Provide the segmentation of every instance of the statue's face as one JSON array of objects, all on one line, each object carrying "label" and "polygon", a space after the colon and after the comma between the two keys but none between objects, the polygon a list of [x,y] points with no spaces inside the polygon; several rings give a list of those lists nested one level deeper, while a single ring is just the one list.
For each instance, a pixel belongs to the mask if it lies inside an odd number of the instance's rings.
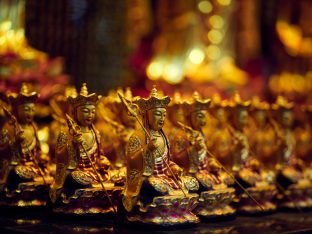
[{"label": "statue's face", "polygon": [[164,108],[156,108],[147,111],[148,122],[150,129],[151,129],[156,131],[161,130],[164,125],[165,120],[166,116],[166,109]]},{"label": "statue's face", "polygon": [[17,112],[19,120],[22,123],[31,123],[33,120],[35,113],[35,104],[33,103],[26,103],[17,106]]},{"label": "statue's face", "polygon": [[206,124],[206,117],[207,111],[205,110],[201,110],[199,111],[198,111],[191,113],[191,123],[194,128],[197,129],[204,127]]},{"label": "statue's face", "polygon": [[259,110],[255,112],[255,118],[256,122],[260,125],[264,124],[266,119],[266,115],[265,111],[261,110]]},{"label": "statue's face", "polygon": [[281,117],[281,121],[282,125],[288,127],[292,126],[294,118],[293,119],[293,115],[292,111],[286,110],[288,111],[283,111]]},{"label": "statue's face", "polygon": [[184,115],[183,110],[182,108],[178,108],[174,113],[171,113],[171,121],[176,124],[177,123],[179,122],[184,123]]},{"label": "statue's face", "polygon": [[77,107],[77,120],[79,124],[79,125],[84,126],[90,126],[93,122],[95,118],[95,106],[91,104],[88,104],[84,105]]},{"label": "statue's face", "polygon": [[238,115],[238,123],[242,126],[246,126],[248,122],[248,111],[244,109],[240,109],[242,110],[239,110]]},{"label": "statue's face", "polygon": [[215,115],[218,120],[222,123],[226,122],[226,114],[224,108],[218,108]]}]

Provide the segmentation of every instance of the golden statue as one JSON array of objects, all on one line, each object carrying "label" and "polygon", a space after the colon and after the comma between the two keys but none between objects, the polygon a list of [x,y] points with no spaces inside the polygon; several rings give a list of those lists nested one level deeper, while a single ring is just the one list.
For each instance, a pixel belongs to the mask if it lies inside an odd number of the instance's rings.
[{"label": "golden statue", "polygon": [[243,101],[238,93],[235,94],[230,104],[232,116],[233,128],[229,126],[235,145],[233,152],[233,165],[232,169],[235,174],[237,179],[246,190],[244,194],[240,189],[236,190],[239,197],[237,207],[237,212],[251,214],[262,212],[269,212],[275,210],[276,206],[272,201],[276,193],[276,189],[273,181],[269,180],[267,177],[263,177],[261,173],[261,165],[254,152],[251,150],[248,138],[248,129],[247,129],[249,110],[251,102],[249,101]]},{"label": "golden statue", "polygon": [[57,144],[57,139],[59,135],[60,132],[66,131],[67,127],[66,118],[65,114],[69,112],[69,106],[67,102],[67,98],[70,96],[75,97],[77,96],[77,91],[75,87],[71,86],[67,86],[64,91],[64,93],[59,93],[53,96],[49,101],[49,105],[51,109],[53,121],[51,123],[49,127],[50,128],[49,135],[49,141],[50,153],[52,157],[53,161],[55,161],[53,157],[55,156],[55,148]]},{"label": "golden statue", "polygon": [[312,181],[312,143],[311,145],[312,139],[312,106],[310,105],[306,105],[301,108],[302,119],[300,119],[300,123],[301,123],[295,130],[296,145],[296,149],[295,147],[297,157],[305,162],[304,165],[303,172],[304,170],[304,177],[310,179],[308,180]]},{"label": "golden statue", "polygon": [[[200,197],[198,206],[195,208],[194,213],[202,217],[206,218],[227,217],[233,215],[236,211],[228,205],[234,197],[236,191],[232,188],[229,188],[234,182],[224,170],[217,159],[209,151],[207,147],[207,139],[203,132],[203,128],[206,124],[207,111],[210,105],[211,101],[210,99],[201,99],[198,93],[195,92],[191,100],[185,102],[180,105],[183,109],[184,119],[184,123],[179,122],[177,123],[184,131],[184,142],[183,150],[180,150],[179,154],[175,154],[174,158],[188,163],[184,168],[184,172],[188,175],[194,176],[198,180],[200,185],[199,190]],[[182,145],[177,136],[175,145]]]},{"label": "golden statue", "polygon": [[97,108],[96,119],[94,125],[98,130],[101,137],[101,145],[104,153],[111,163],[113,168],[117,168],[116,163],[118,156],[118,150],[117,150],[119,143],[119,137],[117,133],[123,127],[115,121],[115,116],[111,107],[114,102],[118,97],[116,90],[111,90],[108,95],[101,98],[98,100],[96,108]]},{"label": "golden statue", "polygon": [[[111,142],[114,147],[114,154],[112,158],[109,158],[115,168],[122,168],[126,166],[126,158],[125,154],[126,150],[126,146],[128,142],[130,137],[134,132],[136,128],[136,120],[133,116],[129,115],[127,110],[121,105],[123,105],[121,101],[117,95],[116,96],[111,95],[107,99],[103,104],[98,106],[101,114],[101,117],[106,125],[111,125],[114,133],[114,138]],[[123,94],[123,95],[128,101],[133,99],[131,90],[128,87],[125,91],[121,90],[117,90],[118,92]],[[110,109],[113,115],[111,118],[107,115],[105,110],[105,106]],[[111,136],[113,132],[109,131],[111,132],[106,133]]]},{"label": "golden statue", "polygon": [[260,172],[262,177],[267,179],[269,183],[274,183],[275,179],[275,175],[276,155],[278,147],[277,140],[278,142],[278,137],[275,132],[273,119],[270,116],[270,105],[266,102],[260,101],[259,97],[253,97],[251,104],[251,115],[254,122],[254,129],[250,129],[251,134],[249,134],[249,138],[250,146],[252,150],[260,164],[261,170]]},{"label": "golden statue", "polygon": [[277,182],[280,186],[281,194],[278,201],[281,208],[297,209],[311,207],[311,192],[307,195],[312,188],[311,180],[304,175],[305,162],[296,155],[296,140],[293,128],[294,114],[294,103],[288,101],[285,97],[279,96],[273,106],[279,125],[275,127],[280,140],[278,151],[278,161],[276,166],[277,172]]},{"label": "golden statue", "polygon": [[215,155],[218,160],[227,170],[231,171],[233,163],[233,157],[232,155],[234,147],[234,142],[233,138],[231,134],[228,117],[229,113],[228,102],[227,100],[221,100],[220,95],[216,94],[212,96],[212,104],[210,108],[211,112],[214,117],[216,121],[215,128],[214,126],[213,132],[210,136],[210,147],[211,152]]},{"label": "golden statue", "polygon": [[[195,178],[187,176],[182,176],[183,170],[170,159],[169,141],[162,129],[164,125],[166,116],[166,108],[170,101],[170,97],[159,97],[156,89],[153,88],[150,95],[147,99],[141,98],[137,99],[135,103],[138,107],[143,120],[139,120],[142,128],[135,131],[135,133],[130,137],[127,148],[127,180],[125,188],[123,192],[122,205],[120,208],[120,213],[124,213],[126,222],[154,225],[171,226],[191,224],[197,223],[199,220],[191,211],[197,203],[198,194],[194,194],[198,189],[198,183]],[[138,118],[137,114],[131,109],[134,104],[121,97],[129,112],[134,116]]]},{"label": "golden statue", "polygon": [[54,204],[53,212],[82,215],[89,214],[105,214],[109,212],[116,211],[115,204],[112,203],[112,196],[122,190],[116,186],[109,173],[110,164],[109,160],[103,155],[100,142],[100,137],[99,133],[93,124],[95,118],[96,104],[98,97],[95,93],[89,94],[85,83],[84,83],[79,94],[76,97],[70,96],[67,99],[71,112],[71,116],[67,114],[66,117],[68,130],[59,134],[56,149],[56,162],[57,166],[55,180],[54,184],[51,186],[50,195],[51,199]]},{"label": "golden statue", "polygon": [[1,202],[6,205],[13,206],[27,207],[36,206],[45,206],[48,199],[48,189],[53,178],[49,176],[49,172],[46,167],[50,160],[41,153],[40,143],[38,139],[37,131],[37,126],[33,119],[35,114],[36,101],[38,96],[36,92],[30,92],[27,85],[23,83],[20,93],[9,93],[6,98],[9,100],[12,112],[10,112],[3,104],[2,108],[9,120],[4,126],[1,131],[1,139],[0,143],[1,157],[1,185],[4,198]]},{"label": "golden statue", "polygon": [[185,132],[178,123],[184,123],[184,119],[183,106],[184,101],[182,98],[180,93],[176,92],[173,96],[173,99],[169,105],[167,109],[168,116],[167,127],[165,124],[165,128],[170,144],[170,151],[173,161],[185,171],[187,172],[189,171],[190,161],[188,157],[186,152],[188,141]]}]

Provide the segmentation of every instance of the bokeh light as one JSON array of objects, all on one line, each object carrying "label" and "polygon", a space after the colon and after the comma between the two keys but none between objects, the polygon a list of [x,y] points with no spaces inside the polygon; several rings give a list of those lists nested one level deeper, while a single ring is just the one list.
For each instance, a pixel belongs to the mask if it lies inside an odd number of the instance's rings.
[{"label": "bokeh light", "polygon": [[208,1],[200,1],[198,4],[198,8],[202,13],[206,13],[207,14],[211,12],[213,8],[211,3]]},{"label": "bokeh light", "polygon": [[193,49],[192,49],[189,55],[189,60],[194,64],[198,64],[202,63],[203,59],[204,61],[205,56],[204,52],[201,50],[197,48]]}]

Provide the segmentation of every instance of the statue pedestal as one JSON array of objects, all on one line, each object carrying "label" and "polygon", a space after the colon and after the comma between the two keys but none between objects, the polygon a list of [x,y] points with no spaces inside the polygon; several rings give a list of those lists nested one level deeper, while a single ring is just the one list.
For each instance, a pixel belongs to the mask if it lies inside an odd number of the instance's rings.
[{"label": "statue pedestal", "polygon": [[235,189],[233,188],[226,188],[224,189],[214,190],[202,192],[200,195],[199,199],[199,203],[195,209],[194,208],[194,213],[199,216],[203,218],[224,218],[232,216],[235,214],[235,209],[234,209],[229,205],[232,201],[235,196]]},{"label": "statue pedestal", "polygon": [[[55,203],[53,208],[53,212],[63,214],[83,216],[86,215],[107,214],[113,212],[114,210],[105,192],[100,186],[95,188],[76,189],[73,195],[69,196],[63,192]],[[122,189],[121,187],[111,186],[105,186],[108,194],[113,202],[117,200],[121,193]],[[114,204],[116,210],[117,205],[118,204]]]},{"label": "statue pedestal", "polygon": [[22,207],[26,208],[31,207],[39,207],[46,206],[46,205],[49,200],[49,190],[52,179],[46,179],[46,184],[41,181],[29,182],[19,183],[16,189],[9,190],[8,188],[3,188],[5,189],[1,192],[0,205],[1,206],[7,206]]},{"label": "statue pedestal", "polygon": [[271,185],[267,185],[265,186],[260,186],[247,188],[247,190],[252,197],[260,204],[263,209],[263,210],[245,193],[243,192],[239,198],[239,200],[237,208],[237,212],[241,214],[248,214],[248,215],[264,213],[268,213],[272,212],[276,210],[276,205],[272,201],[275,196],[277,192],[275,186]]},{"label": "statue pedestal", "polygon": [[279,194],[277,197],[278,203],[278,207],[283,209],[287,209],[296,210],[299,208],[304,209],[311,208],[312,206],[312,184],[310,183],[306,183],[304,184],[293,184],[288,187],[284,192]]},{"label": "statue pedestal", "polygon": [[194,224],[199,223],[199,219],[192,211],[198,203],[198,194],[189,194],[185,197],[184,195],[172,196],[164,196],[154,197],[153,202],[146,205],[143,205],[140,201],[132,212],[126,215],[126,222],[130,224],[144,225],[161,226],[167,227],[176,226],[181,226]]}]

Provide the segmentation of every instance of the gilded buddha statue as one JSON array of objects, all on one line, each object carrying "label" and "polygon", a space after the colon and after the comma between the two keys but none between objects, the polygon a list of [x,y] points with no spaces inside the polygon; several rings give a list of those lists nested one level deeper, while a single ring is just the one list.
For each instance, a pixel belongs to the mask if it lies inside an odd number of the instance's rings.
[{"label": "gilded buddha statue", "polygon": [[[167,113],[166,108],[170,101],[170,97],[159,97],[156,88],[153,88],[150,95],[147,99],[143,98],[136,99],[135,103],[138,107],[139,113],[141,117],[142,128],[136,130],[129,140],[126,153],[127,161],[127,180],[125,188],[123,192],[122,205],[119,212],[125,215],[124,220],[129,223],[135,223],[148,225],[169,226],[185,225],[197,223],[200,220],[191,212],[197,203],[198,195],[195,193],[198,189],[198,183],[196,179],[191,177],[182,175],[183,171],[180,167],[171,160],[169,142],[167,137],[162,129],[164,125]],[[126,106],[130,107],[135,104],[127,102]]]},{"label": "gilded buddha statue", "polygon": [[238,213],[253,214],[264,212],[271,212],[275,210],[277,206],[273,203],[273,199],[276,193],[276,188],[273,181],[269,180],[261,174],[262,168],[260,163],[255,154],[250,147],[248,136],[248,130],[247,128],[249,111],[251,102],[241,100],[240,95],[236,92],[230,104],[232,116],[232,120],[233,128],[229,126],[229,128],[233,137],[235,147],[233,151],[233,165],[232,170],[240,184],[245,188],[246,192],[242,191],[242,188],[237,188],[238,201],[236,205]]},{"label": "gilded buddha statue", "polygon": [[[196,91],[190,100],[180,104],[183,110],[184,120],[183,124],[180,121],[176,123],[184,132],[179,135],[183,136],[183,142],[178,142],[173,145],[180,145],[184,142],[182,150],[175,154],[174,158],[184,162],[184,170],[187,175],[194,176],[199,182],[199,205],[195,208],[194,213],[203,218],[213,218],[228,217],[233,215],[236,211],[228,205],[234,197],[235,192],[234,188],[230,188],[234,182],[232,178],[226,173],[217,159],[209,151],[207,147],[207,139],[203,132],[203,128],[206,124],[206,115],[211,102],[211,99],[202,99]],[[175,137],[176,141],[180,141],[178,137]]]},{"label": "gilded buddha statue", "polygon": [[251,114],[254,124],[254,129],[251,129],[252,134],[249,135],[250,146],[252,150],[260,164],[261,170],[260,172],[262,177],[267,179],[268,183],[274,183],[275,179],[275,175],[276,155],[278,147],[277,140],[278,142],[278,137],[275,132],[273,119],[270,117],[270,113],[271,106],[266,102],[262,101],[257,97],[253,97],[251,104]]},{"label": "gilded buddha statue", "polygon": [[[116,97],[112,96],[105,102],[105,106],[110,109],[113,115],[111,119],[103,116],[102,117],[105,123],[110,125],[113,129],[115,136],[114,142],[113,142],[115,154],[111,161],[115,168],[124,168],[126,165],[126,155],[125,157],[126,150],[126,146],[128,142],[130,137],[134,132],[136,128],[136,120],[133,116],[129,115],[127,111],[123,106],[121,101],[116,94]],[[128,100],[133,100],[132,93],[129,87],[125,90],[118,90],[117,92],[121,93]],[[105,112],[102,112],[102,116]]]},{"label": "gilded buddha statue", "polygon": [[168,119],[169,125],[168,123],[165,129],[170,143],[170,151],[173,161],[185,171],[188,172],[190,165],[190,161],[186,154],[187,146],[188,142],[185,130],[178,124],[185,122],[184,118],[183,105],[184,101],[182,98],[180,93],[177,92],[173,94],[173,99],[167,107]]},{"label": "gilded buddha statue", "polygon": [[[295,151],[298,158],[304,162],[302,169],[304,176],[309,182],[312,185],[312,144],[311,146],[312,138],[312,105],[306,105],[301,107],[301,118],[299,119],[300,123],[295,129],[295,134],[296,144]],[[307,200],[306,202],[308,207],[311,207],[312,203],[312,186],[309,186],[307,186],[306,193],[305,191]]]},{"label": "gilded buddha statue", "polygon": [[30,92],[26,83],[22,85],[20,93],[9,93],[6,98],[10,102],[11,111],[3,106],[2,107],[9,120],[5,124],[2,129],[0,150],[1,150],[1,177],[2,196],[1,203],[5,205],[24,207],[45,206],[48,199],[48,189],[53,179],[49,176],[49,172],[46,166],[49,159],[41,153],[40,143],[38,139],[37,131],[37,125],[34,121],[36,102],[38,95],[36,92]]},{"label": "gilded buddha statue", "polygon": [[213,132],[210,137],[210,147],[211,152],[215,155],[218,160],[227,170],[231,171],[233,163],[233,155],[234,141],[230,130],[228,117],[229,113],[228,102],[227,100],[222,100],[220,95],[216,94],[212,96],[212,104],[210,108],[213,117],[215,118],[216,122]]},{"label": "gilded buddha statue", "polygon": [[102,153],[100,137],[99,133],[93,124],[95,118],[96,104],[98,97],[95,93],[89,94],[85,83],[84,83],[79,94],[75,97],[69,96],[67,100],[71,112],[71,116],[66,114],[68,130],[64,131],[59,134],[56,149],[56,162],[57,166],[56,171],[55,181],[51,187],[50,194],[51,199],[54,204],[53,211],[59,213],[80,215],[93,214],[106,214],[116,210],[116,204],[113,204],[112,197],[116,195],[121,191],[121,187],[116,186],[110,175],[110,162]]},{"label": "gilded buddha statue", "polygon": [[[280,195],[278,198],[279,205],[281,208],[294,209],[306,208],[311,207],[311,192],[312,186],[311,181],[305,173],[305,166],[306,164],[300,157],[301,152],[296,145],[301,141],[298,137],[299,142],[296,142],[295,133],[293,129],[294,113],[294,103],[288,101],[285,97],[279,96],[273,106],[274,111],[279,124],[275,127],[280,140],[277,155],[278,160],[276,165],[277,173],[277,182],[280,187]],[[296,146],[298,151],[296,153]]]},{"label": "gilded buddha statue", "polygon": [[49,105],[51,110],[51,113],[53,120],[50,124],[49,129],[49,145],[51,157],[54,162],[54,158],[55,154],[55,148],[57,144],[57,139],[59,135],[60,132],[66,131],[67,127],[66,118],[65,114],[69,112],[69,106],[67,102],[67,98],[70,96],[75,97],[77,96],[77,91],[75,87],[71,86],[67,86],[64,91],[63,93],[60,93],[53,95],[49,101]]}]

